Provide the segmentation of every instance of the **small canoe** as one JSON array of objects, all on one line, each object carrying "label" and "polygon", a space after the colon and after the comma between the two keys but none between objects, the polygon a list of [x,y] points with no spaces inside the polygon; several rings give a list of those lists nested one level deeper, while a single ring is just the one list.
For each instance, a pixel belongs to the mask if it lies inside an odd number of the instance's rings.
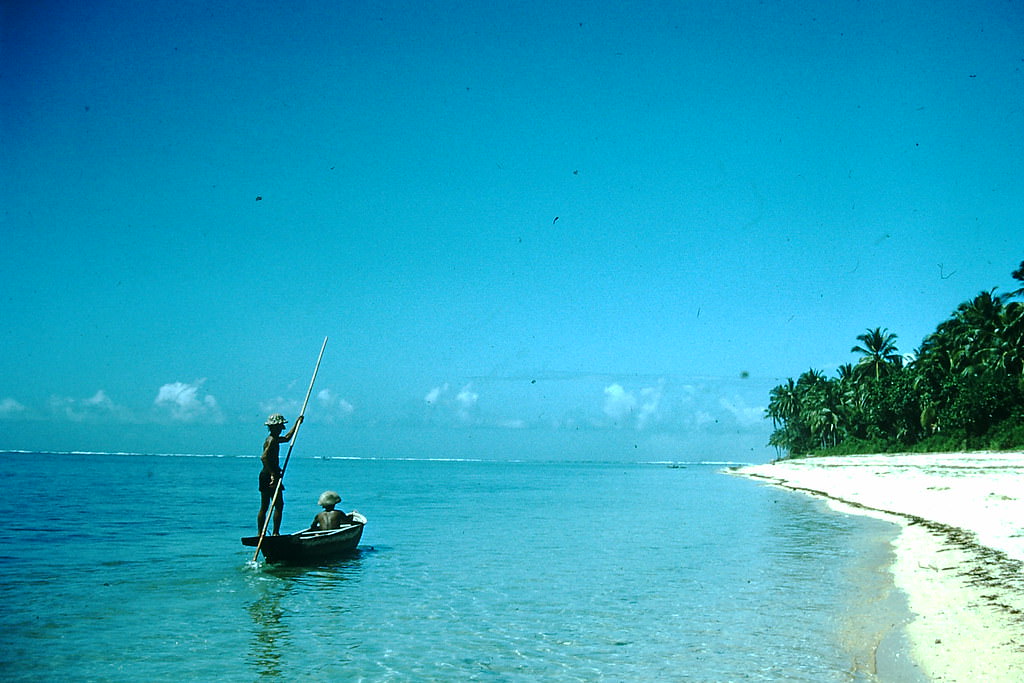
[{"label": "small canoe", "polygon": [[341,559],[352,554],[356,550],[367,519],[358,513],[354,513],[355,521],[338,529],[322,531],[302,531],[287,535],[265,536],[261,545],[258,536],[245,537],[241,539],[243,545],[253,547],[259,546],[262,553],[267,562],[299,565],[321,563]]}]

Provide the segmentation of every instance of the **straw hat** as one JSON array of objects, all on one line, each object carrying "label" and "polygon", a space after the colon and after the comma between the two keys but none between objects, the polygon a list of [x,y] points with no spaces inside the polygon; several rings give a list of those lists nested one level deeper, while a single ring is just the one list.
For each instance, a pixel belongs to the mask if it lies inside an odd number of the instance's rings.
[{"label": "straw hat", "polygon": [[325,491],[320,496],[318,502],[319,506],[326,507],[336,505],[341,501],[339,494],[333,491]]},{"label": "straw hat", "polygon": [[265,423],[266,426],[285,425],[287,421],[282,414],[271,414]]}]

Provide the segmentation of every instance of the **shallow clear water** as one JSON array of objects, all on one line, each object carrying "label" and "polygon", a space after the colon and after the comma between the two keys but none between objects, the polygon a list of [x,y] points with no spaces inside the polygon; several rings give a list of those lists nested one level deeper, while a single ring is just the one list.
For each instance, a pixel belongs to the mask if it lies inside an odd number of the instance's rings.
[{"label": "shallow clear water", "polygon": [[316,498],[325,487],[341,491],[344,509],[357,508],[369,518],[358,556],[333,566],[302,569],[248,566],[252,554],[238,540],[255,532],[257,462],[256,458],[29,454],[0,454],[9,481],[0,506],[0,675],[7,680],[285,680],[816,681],[873,680],[856,667],[847,615],[865,609],[864,553],[880,553],[892,528],[874,520],[835,514],[806,497],[720,474],[720,466],[698,465],[676,468],[655,464],[329,460],[293,458],[286,479],[285,531],[305,527],[316,512]]}]

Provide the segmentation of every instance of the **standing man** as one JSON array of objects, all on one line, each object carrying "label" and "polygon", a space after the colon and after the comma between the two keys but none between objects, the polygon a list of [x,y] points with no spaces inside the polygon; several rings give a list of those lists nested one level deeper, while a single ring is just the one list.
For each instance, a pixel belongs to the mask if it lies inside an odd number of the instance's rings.
[{"label": "standing man", "polygon": [[[280,444],[289,442],[303,419],[302,414],[298,417],[295,424],[287,434],[281,435],[287,422],[282,414],[271,414],[265,424],[270,432],[265,441],[261,457],[262,467],[259,478],[259,488],[261,495],[261,505],[258,515],[258,533],[263,533],[267,512],[282,474],[279,462],[279,454]],[[273,516],[273,535],[279,535],[283,512],[283,485],[281,485],[274,507]]]}]

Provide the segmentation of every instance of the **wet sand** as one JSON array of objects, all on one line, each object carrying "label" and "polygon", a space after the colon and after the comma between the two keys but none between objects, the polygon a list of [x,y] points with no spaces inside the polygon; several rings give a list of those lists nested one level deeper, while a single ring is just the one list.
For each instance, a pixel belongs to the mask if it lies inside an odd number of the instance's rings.
[{"label": "wet sand", "polygon": [[901,524],[901,532],[893,543],[895,560],[891,568],[895,584],[904,594],[913,619],[903,629],[913,666],[889,658],[879,664],[879,679],[900,680],[914,675],[913,668],[934,681],[1024,681],[1024,453],[1000,453],[873,455],[808,458],[740,468],[732,472],[828,499],[843,511],[880,517]]}]

